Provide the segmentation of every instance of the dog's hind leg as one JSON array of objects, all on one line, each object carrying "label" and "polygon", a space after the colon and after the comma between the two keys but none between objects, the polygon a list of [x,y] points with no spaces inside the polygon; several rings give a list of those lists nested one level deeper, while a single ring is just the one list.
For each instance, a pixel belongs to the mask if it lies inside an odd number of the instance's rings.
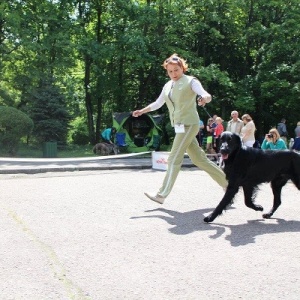
[{"label": "dog's hind leg", "polygon": [[254,203],[255,197],[256,197],[257,187],[252,185],[245,185],[243,186],[244,196],[244,202],[246,206],[250,208],[255,210],[256,211],[263,211],[263,207]]},{"label": "dog's hind leg", "polygon": [[208,223],[211,222],[213,222],[215,218],[222,214],[223,211],[231,204],[232,204],[234,197],[238,191],[239,187],[233,187],[229,185],[226,190],[225,194],[220,202],[213,212],[211,214],[204,218],[204,221]]},{"label": "dog's hind leg", "polygon": [[263,213],[263,218],[269,219],[271,217],[281,204],[281,195],[282,187],[286,184],[288,180],[287,178],[282,178],[282,177],[279,179],[275,179],[272,181],[271,182],[271,186],[273,193],[274,197],[273,202],[273,206],[271,210],[268,213],[264,214]]}]

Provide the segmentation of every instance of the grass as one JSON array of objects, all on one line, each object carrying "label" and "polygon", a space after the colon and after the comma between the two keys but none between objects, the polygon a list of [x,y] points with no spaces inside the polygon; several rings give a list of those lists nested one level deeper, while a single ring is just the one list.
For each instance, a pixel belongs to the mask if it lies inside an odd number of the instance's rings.
[{"label": "grass", "polygon": [[[95,155],[92,150],[94,146],[86,145],[82,146],[76,145],[67,145],[69,146],[58,147],[56,152],[57,154],[57,158],[64,158],[85,157],[92,157]],[[40,146],[36,146],[24,144],[20,144],[17,153],[14,157],[17,158],[41,158],[46,157],[49,152],[45,152],[45,157],[44,154],[44,149],[42,145]],[[0,149],[0,156],[3,157],[10,157],[12,156],[4,152]]]},{"label": "grass", "polygon": [[[68,158],[89,157],[94,157],[95,155],[92,150],[94,146],[90,145],[68,145],[66,146],[58,146],[56,153],[58,158]],[[34,145],[28,145],[25,143],[20,143],[19,148],[16,155],[13,157],[18,158],[40,158],[47,157],[47,155],[44,156],[44,152],[43,145],[38,146]],[[170,151],[170,146],[161,145],[160,151]],[[0,157],[12,157],[3,151],[0,146]],[[46,152],[47,153],[51,153],[55,150]]]}]

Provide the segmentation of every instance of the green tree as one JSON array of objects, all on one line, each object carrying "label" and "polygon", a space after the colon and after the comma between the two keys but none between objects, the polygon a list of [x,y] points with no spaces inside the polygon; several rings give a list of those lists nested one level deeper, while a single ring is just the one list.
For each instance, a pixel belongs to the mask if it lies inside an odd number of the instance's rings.
[{"label": "green tree", "polygon": [[17,153],[19,142],[21,138],[25,136],[29,136],[33,128],[33,121],[24,113],[12,107],[0,106],[0,141],[1,149],[5,151],[9,154],[13,156]]},{"label": "green tree", "polygon": [[65,144],[67,139],[68,125],[70,118],[69,114],[66,108],[65,98],[58,87],[49,79],[43,79],[38,87],[30,95],[31,99],[28,106],[28,112],[34,123],[33,135],[39,143],[50,141],[56,141]]}]

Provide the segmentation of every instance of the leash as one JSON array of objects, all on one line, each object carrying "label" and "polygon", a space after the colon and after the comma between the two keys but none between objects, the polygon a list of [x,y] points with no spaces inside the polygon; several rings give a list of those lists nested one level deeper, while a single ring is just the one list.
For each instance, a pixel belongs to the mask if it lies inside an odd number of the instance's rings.
[{"label": "leash", "polygon": [[212,117],[204,106],[202,106],[203,109],[207,114],[211,119]]}]

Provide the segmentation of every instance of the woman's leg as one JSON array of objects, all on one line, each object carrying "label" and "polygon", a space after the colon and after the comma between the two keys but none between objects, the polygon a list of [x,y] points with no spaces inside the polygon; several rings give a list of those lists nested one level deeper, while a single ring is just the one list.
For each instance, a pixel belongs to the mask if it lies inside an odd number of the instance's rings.
[{"label": "woman's leg", "polygon": [[202,148],[198,147],[196,139],[191,142],[191,143],[186,150],[192,162],[198,167],[202,170],[208,173],[218,184],[224,188],[227,187],[228,183],[226,179],[225,173],[214,163],[208,159],[205,153]]},{"label": "woman's leg", "polygon": [[201,147],[199,147],[197,140],[195,136],[199,130],[199,125],[195,124],[197,125],[185,126],[185,133],[177,133],[175,136],[171,151],[168,160],[168,166],[167,170],[162,186],[159,190],[158,194],[163,197],[167,197],[171,191],[182,165],[183,159],[187,148],[193,140],[195,142],[195,146],[203,151]]}]

